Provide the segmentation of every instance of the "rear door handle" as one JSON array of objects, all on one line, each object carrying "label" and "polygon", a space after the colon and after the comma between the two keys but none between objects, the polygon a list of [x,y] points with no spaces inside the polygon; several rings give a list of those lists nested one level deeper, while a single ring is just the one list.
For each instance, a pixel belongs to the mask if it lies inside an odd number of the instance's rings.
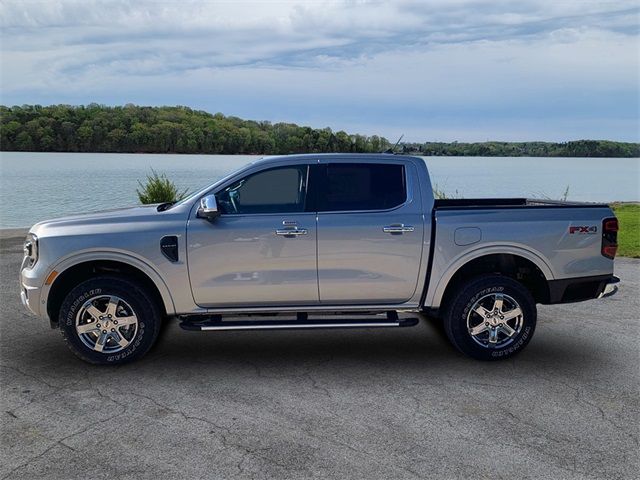
[{"label": "rear door handle", "polygon": [[294,236],[307,235],[308,231],[307,229],[294,227],[296,228],[294,228],[276,229],[275,231],[276,235],[283,236]]},{"label": "rear door handle", "polygon": [[395,234],[402,234],[408,232],[412,232],[416,229],[413,226],[401,224],[393,224],[395,225],[391,225],[383,227],[383,231],[384,233]]}]

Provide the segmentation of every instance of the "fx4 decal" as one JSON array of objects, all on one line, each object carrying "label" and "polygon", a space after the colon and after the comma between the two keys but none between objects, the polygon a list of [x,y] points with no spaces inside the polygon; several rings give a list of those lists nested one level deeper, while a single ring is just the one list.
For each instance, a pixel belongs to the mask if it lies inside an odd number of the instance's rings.
[{"label": "fx4 decal", "polygon": [[569,234],[593,234],[597,233],[598,230],[597,226],[570,226],[569,229]]}]

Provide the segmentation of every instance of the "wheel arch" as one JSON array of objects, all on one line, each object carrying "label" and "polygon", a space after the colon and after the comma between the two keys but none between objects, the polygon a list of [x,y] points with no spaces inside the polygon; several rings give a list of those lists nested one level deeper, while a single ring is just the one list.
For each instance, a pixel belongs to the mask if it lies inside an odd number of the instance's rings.
[{"label": "wheel arch", "polygon": [[43,301],[46,305],[46,312],[53,328],[57,326],[59,309],[65,297],[72,288],[81,282],[99,274],[110,274],[136,280],[146,287],[157,301],[159,307],[164,315],[175,315],[175,307],[168,288],[160,275],[150,266],[137,258],[122,254],[111,252],[95,252],[65,260],[54,267],[51,271],[58,272],[50,286],[45,286]]},{"label": "wheel arch", "polygon": [[518,281],[527,287],[532,294],[537,303],[547,303],[550,295],[548,281],[554,278],[553,274],[549,266],[538,256],[526,250],[511,248],[507,250],[497,247],[476,252],[472,252],[463,256],[451,265],[447,271],[442,275],[427,305],[433,308],[440,308],[447,300],[461,282],[475,276],[483,274],[494,273],[507,276]]}]

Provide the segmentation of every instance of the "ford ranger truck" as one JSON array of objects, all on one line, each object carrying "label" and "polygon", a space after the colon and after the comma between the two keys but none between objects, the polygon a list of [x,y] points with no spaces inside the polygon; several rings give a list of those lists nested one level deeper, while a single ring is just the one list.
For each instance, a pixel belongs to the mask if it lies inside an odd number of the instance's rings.
[{"label": "ford ranger truck", "polygon": [[37,223],[27,234],[21,271],[21,295],[24,306],[60,330],[69,347],[80,359],[97,364],[119,364],[140,358],[153,346],[165,318],[178,319],[182,328],[193,331],[280,329],[393,328],[415,326],[421,314],[442,319],[449,341],[463,353],[479,360],[505,359],[521,351],[532,338],[536,325],[536,305],[575,302],[609,296],[616,292],[618,279],[613,275],[618,223],[608,205],[523,199],[434,199],[426,163],[420,158],[391,155],[326,154],[272,157],[253,163],[178,202],[84,214]]}]

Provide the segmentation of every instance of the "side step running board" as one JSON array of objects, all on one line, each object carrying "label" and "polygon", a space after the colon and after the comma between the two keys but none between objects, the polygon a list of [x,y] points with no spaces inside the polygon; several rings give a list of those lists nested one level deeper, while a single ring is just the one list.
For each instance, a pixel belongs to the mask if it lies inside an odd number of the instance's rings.
[{"label": "side step running board", "polygon": [[388,312],[386,321],[380,318],[350,318],[346,319],[336,318],[326,318],[315,320],[309,320],[305,314],[299,314],[297,320],[235,320],[223,321],[220,316],[209,317],[201,321],[188,320],[180,323],[181,328],[192,331],[221,331],[244,330],[270,330],[293,329],[321,329],[344,328],[356,328],[411,327],[418,324],[419,318],[398,318],[397,312]]}]

